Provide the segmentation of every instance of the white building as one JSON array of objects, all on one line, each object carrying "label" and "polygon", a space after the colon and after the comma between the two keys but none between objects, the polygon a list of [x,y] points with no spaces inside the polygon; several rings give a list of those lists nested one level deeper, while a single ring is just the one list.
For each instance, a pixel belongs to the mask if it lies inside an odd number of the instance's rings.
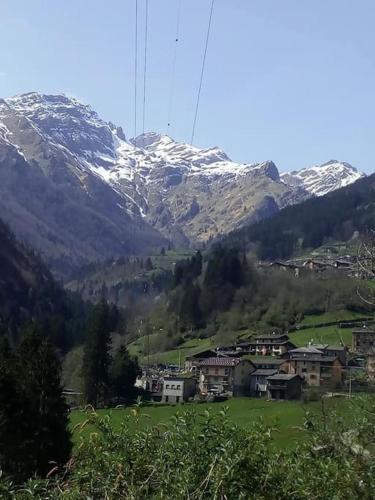
[{"label": "white building", "polygon": [[187,400],[192,397],[196,394],[196,380],[190,377],[177,377],[171,376],[164,378],[162,390],[162,402],[167,403],[179,403]]}]

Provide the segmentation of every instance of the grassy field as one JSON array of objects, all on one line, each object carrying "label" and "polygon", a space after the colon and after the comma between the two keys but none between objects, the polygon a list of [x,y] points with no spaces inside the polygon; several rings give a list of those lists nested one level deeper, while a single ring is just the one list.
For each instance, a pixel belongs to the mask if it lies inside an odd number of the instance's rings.
[{"label": "grassy field", "polygon": [[[109,415],[114,428],[119,428],[122,422],[127,421],[134,431],[157,425],[165,426],[172,425],[171,417],[177,413],[190,409],[200,414],[205,410],[209,409],[214,412],[219,412],[224,406],[228,407],[228,415],[236,423],[244,428],[248,428],[261,419],[268,425],[277,427],[278,431],[274,435],[274,442],[276,447],[292,447],[296,441],[306,438],[306,432],[303,427],[307,412],[318,414],[322,403],[316,402],[305,404],[295,401],[274,402],[252,398],[234,398],[224,403],[212,403],[176,405],[165,405],[144,407],[140,409],[140,418],[134,418],[132,408],[123,409],[103,410],[97,411],[101,415]],[[76,446],[93,430],[86,427],[80,433],[78,425],[86,420],[86,414],[81,411],[72,411],[71,416],[71,425],[74,430],[73,438]],[[327,407],[347,416],[351,415],[351,405],[354,399],[335,398],[326,400]]]},{"label": "grassy field", "polygon": [[[167,351],[150,355],[149,360],[151,364],[161,363],[174,364],[184,363],[186,357],[209,348],[213,346],[212,339],[190,339],[174,349]],[[129,352],[133,355],[137,355],[142,363],[148,361],[148,357],[142,354],[148,350],[143,349],[147,341],[146,337],[141,337],[128,345]]]},{"label": "grassy field", "polygon": [[289,334],[290,340],[298,347],[307,345],[309,341],[313,340],[316,343],[335,345],[341,345],[342,342],[349,347],[351,346],[352,329],[341,329],[334,325],[320,328],[311,328],[303,330],[291,332]]},{"label": "grassy field", "polygon": [[366,316],[365,314],[346,310],[340,310],[338,311],[327,312],[322,314],[316,315],[306,315],[303,319],[300,324],[302,325],[312,325],[324,323],[344,321],[345,320],[355,320],[358,318]]}]

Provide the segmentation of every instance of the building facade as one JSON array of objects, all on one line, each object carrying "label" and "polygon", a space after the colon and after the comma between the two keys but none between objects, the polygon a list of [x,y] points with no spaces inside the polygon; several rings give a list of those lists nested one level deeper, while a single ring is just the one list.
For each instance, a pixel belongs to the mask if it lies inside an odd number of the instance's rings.
[{"label": "building facade", "polygon": [[253,355],[276,356],[282,356],[291,349],[296,347],[289,339],[288,335],[282,334],[273,333],[271,334],[267,334],[255,336],[249,344],[249,353]]},{"label": "building facade", "polygon": [[216,357],[214,358],[208,358],[201,361],[199,367],[200,372],[199,377],[199,388],[202,394],[206,394],[210,392],[221,393],[227,393],[232,396],[242,396],[249,395],[250,391],[250,379],[251,373],[255,371],[255,367],[253,363],[244,359],[229,357]]},{"label": "building facade", "polygon": [[191,397],[195,395],[197,391],[197,384],[195,379],[191,377],[174,377],[165,377],[163,381],[162,392],[162,402],[167,403],[179,403],[187,401]]},{"label": "building facade", "polygon": [[267,378],[278,373],[277,369],[257,369],[251,374],[250,387],[250,395],[256,397],[262,397],[267,395],[268,385]]},{"label": "building facade", "polygon": [[343,382],[343,366],[340,360],[337,356],[324,354],[322,351],[314,347],[303,347],[289,351],[289,370],[289,374],[294,374],[299,375],[304,382],[309,386],[322,386],[337,387]]},{"label": "building facade", "polygon": [[268,399],[274,400],[278,400],[299,399],[301,395],[302,389],[302,379],[298,375],[294,374],[275,374],[267,378],[268,383],[267,388]]},{"label": "building facade", "polygon": [[352,331],[352,351],[357,353],[364,354],[369,354],[375,346],[375,330],[367,327],[366,325],[361,328],[359,328]]}]

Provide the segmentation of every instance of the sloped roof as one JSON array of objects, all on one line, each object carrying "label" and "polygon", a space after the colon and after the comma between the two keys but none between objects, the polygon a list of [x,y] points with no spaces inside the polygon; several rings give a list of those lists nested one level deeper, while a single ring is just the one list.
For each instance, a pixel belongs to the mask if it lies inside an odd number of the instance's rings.
[{"label": "sloped roof", "polygon": [[300,378],[301,377],[297,374],[277,374],[267,377],[268,380],[290,380],[296,377]]},{"label": "sloped roof", "polygon": [[357,328],[353,329],[353,333],[364,333],[375,334],[375,330],[371,329],[367,327],[360,327],[362,328]]},{"label": "sloped roof", "polygon": [[338,356],[322,355],[313,355],[309,357],[306,357],[302,355],[301,356],[297,356],[290,359],[290,361],[303,361],[314,362],[327,363],[331,363],[340,358],[336,357]]},{"label": "sloped roof", "polygon": [[290,354],[323,354],[322,350],[319,349],[313,346],[309,346],[305,347],[300,347],[289,351]]},{"label": "sloped roof", "polygon": [[199,363],[200,366],[215,366],[232,367],[237,365],[243,361],[242,359],[231,357],[212,357],[210,358],[202,359]]},{"label": "sloped roof", "polygon": [[275,339],[287,337],[287,334],[283,333],[285,334],[276,333],[272,333],[270,334],[261,334],[254,337],[256,339],[263,339],[261,338],[270,339]]},{"label": "sloped roof", "polygon": [[280,365],[286,362],[286,359],[282,359],[273,357],[272,358],[271,360],[269,356],[263,356],[261,357],[266,359],[257,359],[251,360],[254,364],[255,366],[264,365]]},{"label": "sloped roof", "polygon": [[251,376],[269,376],[273,375],[277,373],[277,370],[275,369],[258,369],[251,373]]}]

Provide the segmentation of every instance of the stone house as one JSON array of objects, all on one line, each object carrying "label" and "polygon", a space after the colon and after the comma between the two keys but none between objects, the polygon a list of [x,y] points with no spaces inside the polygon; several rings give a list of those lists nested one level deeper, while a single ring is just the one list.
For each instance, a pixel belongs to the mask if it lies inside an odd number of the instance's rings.
[{"label": "stone house", "polygon": [[274,400],[278,400],[299,399],[301,395],[302,389],[302,380],[300,376],[296,374],[275,374],[267,377],[267,393],[268,399]]},{"label": "stone house", "polygon": [[281,356],[290,350],[296,347],[289,339],[288,335],[284,334],[277,334],[275,331],[274,333],[255,336],[249,344],[249,353],[254,355],[275,356]]},{"label": "stone house", "polygon": [[289,369],[287,373],[299,375],[304,382],[309,386],[323,386],[336,387],[342,383],[343,379],[343,366],[339,358],[333,355],[326,355],[320,350],[314,347],[303,347],[289,351],[288,356]]},{"label": "stone house", "polygon": [[250,361],[245,359],[230,357],[214,357],[201,360],[199,367],[199,388],[201,393],[205,394],[209,392],[224,393],[234,396],[242,396],[249,395],[250,389],[250,379],[251,373],[255,371],[255,365]]},{"label": "stone house", "polygon": [[362,328],[354,329],[352,332],[352,351],[357,353],[366,354],[370,353],[375,346],[375,330],[368,327],[365,324]]},{"label": "stone house", "polygon": [[250,382],[250,395],[256,397],[262,397],[267,395],[268,382],[267,378],[278,373],[277,369],[271,369],[257,369],[251,373]]},{"label": "stone house", "polygon": [[366,371],[369,381],[374,382],[375,382],[375,348],[373,348],[368,354],[366,360]]}]

